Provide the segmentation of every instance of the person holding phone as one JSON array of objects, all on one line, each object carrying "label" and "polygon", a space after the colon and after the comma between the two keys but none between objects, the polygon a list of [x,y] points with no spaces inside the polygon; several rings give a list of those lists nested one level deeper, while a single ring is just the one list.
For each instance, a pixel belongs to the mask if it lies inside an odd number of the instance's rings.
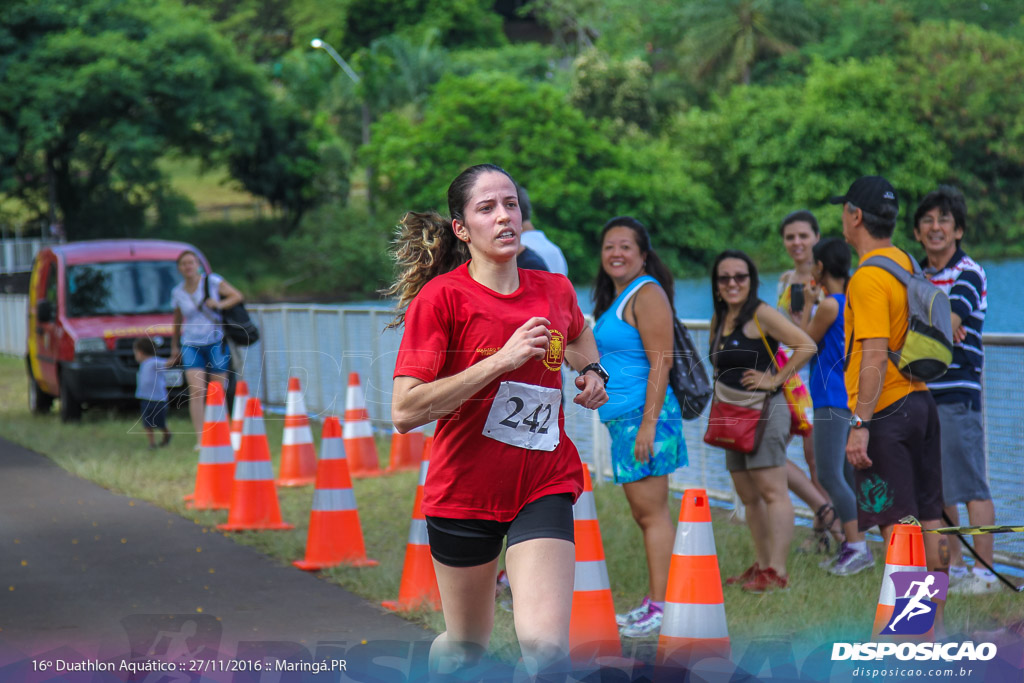
[{"label": "person holding phone", "polygon": [[[817,306],[820,295],[814,276],[815,263],[812,250],[820,237],[820,227],[814,214],[807,210],[798,210],[790,213],[781,221],[779,229],[786,251],[793,263],[793,268],[784,272],[779,278],[777,308],[799,326],[804,309],[812,310]],[[812,437],[804,436],[803,441],[804,458],[810,475],[809,479],[795,463],[788,462],[789,488],[815,512],[813,544],[820,550],[830,554],[832,540],[841,541],[839,533],[840,522],[826,490],[818,479],[813,442]],[[802,545],[801,550],[810,550],[813,546]],[[802,380],[806,383],[810,378],[804,373]]]}]

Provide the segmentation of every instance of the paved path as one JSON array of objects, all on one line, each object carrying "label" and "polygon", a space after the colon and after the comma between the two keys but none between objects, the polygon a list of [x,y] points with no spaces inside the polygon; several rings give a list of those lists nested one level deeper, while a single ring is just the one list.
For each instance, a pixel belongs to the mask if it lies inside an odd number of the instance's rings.
[{"label": "paved path", "polygon": [[[223,658],[234,668],[236,659],[257,659],[265,655],[308,660],[346,659],[350,680],[410,680],[408,662],[423,662],[433,635],[312,574],[278,565],[254,550],[143,501],[115,494],[66,472],[45,457],[0,438],[0,681],[45,680],[16,669],[41,658],[75,660],[149,656],[168,659]],[[351,676],[353,665],[381,668],[375,676]],[[203,680],[239,680],[224,673]],[[277,674],[245,680],[284,680]]]}]

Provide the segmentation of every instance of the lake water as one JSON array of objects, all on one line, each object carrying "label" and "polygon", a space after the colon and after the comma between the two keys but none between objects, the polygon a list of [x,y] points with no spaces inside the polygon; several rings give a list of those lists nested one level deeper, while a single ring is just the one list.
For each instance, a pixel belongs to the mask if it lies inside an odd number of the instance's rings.
[{"label": "lake water", "polygon": [[[1024,258],[993,263],[984,262],[980,264],[986,269],[988,288],[988,307],[984,332],[1024,333],[1024,322],[1021,315],[1024,311]],[[675,299],[677,314],[684,319],[709,319],[713,313],[709,278],[680,279],[676,281]],[[760,298],[773,305],[776,298],[776,287],[780,272],[761,273]],[[578,283],[576,287],[581,308],[585,314],[593,311],[592,285]]]},{"label": "lake water", "polygon": [[[1024,258],[997,262],[981,262],[986,271],[988,287],[987,294],[988,306],[984,332],[1024,333],[1024,322],[1021,315],[1024,311]],[[676,280],[675,301],[678,315],[684,319],[709,320],[713,312],[709,279],[705,277]],[[776,299],[776,285],[781,272],[761,273],[760,297],[765,301],[773,304]],[[578,281],[575,286],[582,311],[586,314],[593,312],[592,284]],[[381,300],[357,302],[353,305],[377,308],[385,305]]]}]

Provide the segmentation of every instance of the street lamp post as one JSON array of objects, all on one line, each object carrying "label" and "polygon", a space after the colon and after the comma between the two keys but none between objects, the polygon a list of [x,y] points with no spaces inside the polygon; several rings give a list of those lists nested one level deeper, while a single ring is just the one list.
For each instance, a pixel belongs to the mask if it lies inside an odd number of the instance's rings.
[{"label": "street lamp post", "polygon": [[[312,48],[325,50],[341,68],[357,86],[361,81],[360,77],[330,44],[318,38],[313,38],[310,43]],[[370,141],[370,110],[365,95],[361,98],[362,130],[362,145],[368,145]],[[366,165],[366,187],[368,207],[372,216],[374,207],[371,187],[373,175],[372,166]]]}]

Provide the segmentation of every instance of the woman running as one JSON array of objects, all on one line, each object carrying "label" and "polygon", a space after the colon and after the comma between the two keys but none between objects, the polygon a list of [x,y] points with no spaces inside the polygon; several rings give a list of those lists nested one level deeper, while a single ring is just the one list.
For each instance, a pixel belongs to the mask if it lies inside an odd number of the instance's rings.
[{"label": "woman running", "polygon": [[448,188],[449,219],[434,213],[406,213],[394,250],[401,273],[389,291],[398,297],[399,314],[393,324],[405,326],[395,371],[392,418],[399,433],[438,420],[422,504],[447,629],[431,647],[431,673],[452,675],[477,663],[487,648],[493,625],[495,584],[503,539],[507,537],[506,568],[515,604],[514,619],[525,667],[531,676],[560,670],[567,654],[575,563],[572,504],[582,491],[582,467],[577,450],[565,434],[561,398],[563,360],[579,372],[575,403],[592,410],[605,403],[607,374],[600,365],[596,344],[579,308],[574,289],[565,276],[516,268],[522,222],[516,184],[505,170],[488,163],[465,169]]}]

